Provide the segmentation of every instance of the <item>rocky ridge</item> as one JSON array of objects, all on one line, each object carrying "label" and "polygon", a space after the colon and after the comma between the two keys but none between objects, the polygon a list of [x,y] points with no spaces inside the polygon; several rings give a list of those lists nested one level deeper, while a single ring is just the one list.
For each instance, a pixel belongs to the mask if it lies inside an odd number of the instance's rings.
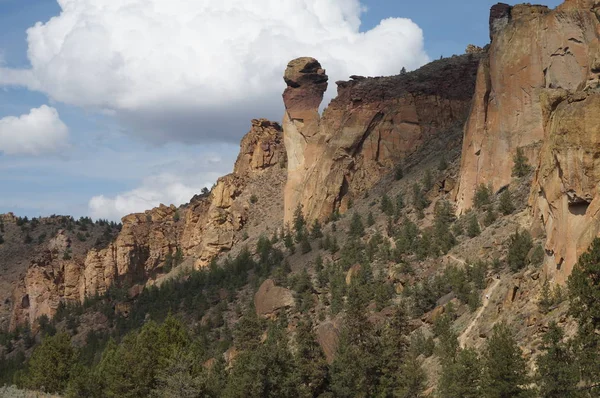
[{"label": "rocky ridge", "polygon": [[144,213],[132,214],[122,218],[122,229],[116,239],[103,248],[89,248],[85,254],[67,259],[64,254],[71,246],[61,230],[29,265],[26,272],[12,293],[10,326],[12,330],[19,324],[28,323],[33,326],[36,319],[43,315],[53,317],[60,303],[81,303],[85,298],[103,294],[114,284],[125,286],[151,283],[159,275],[166,272],[167,260],[173,262],[177,256],[188,258],[196,268],[206,266],[219,253],[231,250],[235,243],[243,240],[240,231],[244,225],[250,222],[261,222],[260,214],[251,209],[252,196],[260,197],[274,217],[281,219],[283,215],[282,195],[285,171],[286,154],[284,150],[281,127],[276,123],[264,119],[252,120],[252,128],[242,141],[240,153],[232,173],[219,179],[210,193],[197,196],[187,205],[180,207],[161,205]]},{"label": "rocky ridge", "polygon": [[579,254],[586,249],[599,230],[594,201],[599,180],[594,159],[598,153],[596,140],[598,126],[595,111],[599,72],[600,3],[592,0],[568,0],[553,10],[543,6],[498,4],[492,8],[490,20],[490,34],[492,41],[488,54],[479,67],[476,90],[471,113],[465,127],[459,185],[455,197],[459,215],[471,207],[475,188],[481,184],[490,184],[496,192],[511,182],[512,160],[519,147],[536,171],[530,201],[535,221],[546,235],[547,269],[551,277],[562,283],[566,280]]},{"label": "rocky ridge", "polygon": [[312,58],[300,58],[290,62],[285,72],[286,89],[283,95],[286,110],[283,120],[284,137],[289,160],[287,184],[285,190],[285,222],[290,222],[296,207],[301,206],[307,219],[325,220],[336,210],[344,212],[351,201],[370,188],[384,175],[393,170],[405,158],[414,153],[429,142],[446,134],[447,130],[462,125],[468,115],[475,86],[475,76],[481,54],[470,54],[433,62],[413,72],[390,77],[367,78],[353,75],[350,81],[337,81],[338,94],[320,116],[318,110],[327,86],[327,76],[318,61]]}]

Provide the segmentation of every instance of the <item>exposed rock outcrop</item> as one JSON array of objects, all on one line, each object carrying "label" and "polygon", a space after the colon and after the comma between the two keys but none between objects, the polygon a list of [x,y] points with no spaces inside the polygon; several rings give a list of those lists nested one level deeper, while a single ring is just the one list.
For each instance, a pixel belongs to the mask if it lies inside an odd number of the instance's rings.
[{"label": "exposed rock outcrop", "polygon": [[444,134],[448,129],[462,125],[468,114],[475,85],[475,77],[480,55],[472,54],[434,62],[416,71],[392,77],[372,78],[353,76],[351,81],[337,82],[338,94],[320,118],[318,108],[327,84],[327,76],[319,63],[313,58],[300,58],[290,62],[285,73],[286,89],[283,96],[286,109],[283,125],[288,161],[288,178],[285,190],[285,221],[290,222],[297,205],[302,206],[307,219],[326,219],[337,209],[345,210],[349,199],[370,188],[404,158],[419,149],[432,137]]},{"label": "exposed rock outcrop", "polygon": [[[133,214],[123,217],[121,231],[115,239],[103,248],[90,248],[66,260],[65,252],[70,245],[69,239],[61,232],[51,239],[47,247],[40,256],[32,261],[25,275],[15,288],[11,299],[14,303],[10,323],[12,328],[26,321],[32,324],[41,315],[54,316],[59,303],[82,302],[85,298],[105,293],[110,286],[117,283],[127,286],[147,283],[164,271],[165,262],[168,257],[174,258],[178,250],[185,256],[193,258],[197,268],[208,265],[212,259],[220,253],[231,250],[235,243],[241,240],[241,229],[251,220],[273,227],[280,224],[283,217],[283,187],[285,183],[285,170],[286,156],[281,127],[276,123],[261,119],[252,121],[252,127],[241,143],[241,148],[233,173],[221,178],[209,194],[195,197],[190,204],[180,207],[162,205],[144,213]],[[263,211],[268,212],[268,216],[250,208],[251,196],[262,197],[264,202]]]},{"label": "exposed rock outcrop", "polygon": [[530,163],[536,170],[530,203],[537,219],[541,221],[548,236],[546,250],[555,260],[548,270],[562,282],[569,274],[578,254],[585,250],[598,229],[594,216],[596,185],[599,181],[593,159],[600,153],[597,146],[597,118],[593,109],[597,102],[592,92],[597,90],[600,70],[599,55],[599,4],[593,0],[568,0],[553,11],[543,6],[521,5],[509,7],[502,3],[491,8],[490,29],[493,40],[486,59],[479,68],[473,107],[465,128],[459,185],[456,193],[457,209],[460,214],[470,208],[476,187],[480,184],[490,184],[497,191],[511,182],[512,160],[518,148],[522,148]]},{"label": "exposed rock outcrop", "polygon": [[292,291],[290,290],[276,285],[272,279],[267,279],[262,283],[254,297],[254,305],[258,316],[267,317],[275,315],[276,312],[282,309],[293,307],[295,303]]},{"label": "exposed rock outcrop", "polygon": [[196,267],[207,266],[213,258],[222,252],[231,250],[235,242],[241,240],[240,231],[249,221],[253,209],[250,208],[254,199],[261,197],[261,210],[271,213],[267,216],[263,214],[255,214],[254,220],[264,223],[263,227],[280,225],[283,212],[283,186],[285,182],[285,166],[287,159],[280,125],[263,119],[252,121],[252,129],[242,140],[240,153],[236,162],[233,173],[219,179],[208,198],[191,204],[186,216],[182,242],[185,254],[197,258]]}]

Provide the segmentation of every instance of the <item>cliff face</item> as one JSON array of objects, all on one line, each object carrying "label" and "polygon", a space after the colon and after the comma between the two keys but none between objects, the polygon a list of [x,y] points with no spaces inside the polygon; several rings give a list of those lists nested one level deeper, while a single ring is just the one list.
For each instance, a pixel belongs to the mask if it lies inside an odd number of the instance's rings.
[{"label": "cliff face", "polygon": [[349,200],[373,186],[382,176],[389,172],[407,156],[421,148],[427,140],[444,133],[447,129],[463,124],[469,111],[475,85],[475,77],[480,55],[472,54],[434,62],[417,71],[392,77],[372,78],[353,76],[351,81],[337,82],[338,94],[320,117],[318,110],[327,83],[327,76],[319,63],[311,58],[302,58],[292,61],[285,72],[285,80],[288,86],[283,95],[286,110],[283,124],[288,160],[288,179],[285,190],[285,222],[291,222],[296,206],[301,205],[307,219],[327,219],[336,209],[345,210]]},{"label": "cliff face", "polygon": [[[184,256],[192,258],[196,267],[206,266],[219,253],[231,250],[235,243],[242,240],[240,229],[250,222],[263,222],[266,227],[280,225],[283,214],[283,190],[286,158],[281,127],[276,123],[261,119],[252,121],[252,128],[242,141],[241,148],[233,173],[219,179],[210,194],[193,198],[191,203],[178,209],[174,206],[167,207],[163,205],[143,213],[127,215],[122,220],[122,230],[115,239],[102,249],[88,248],[80,254],[67,259],[64,254],[72,244],[60,231],[29,265],[25,274],[13,290],[10,327],[14,329],[17,325],[28,322],[32,325],[42,315],[53,316],[61,302],[66,303],[82,302],[85,298],[104,293],[114,283],[129,285],[139,283],[143,284],[164,272],[165,261],[168,255],[174,256],[179,249]],[[263,200],[265,214],[252,210],[252,195]]]},{"label": "cliff face", "polygon": [[[185,254],[196,258],[196,267],[207,266],[215,256],[222,252],[231,250],[235,242],[242,240],[240,230],[249,223],[263,223],[264,228],[275,228],[280,226],[283,215],[283,186],[285,182],[285,172],[286,156],[281,128],[279,124],[262,119],[254,120],[251,132],[242,139],[240,153],[236,162],[233,173],[219,179],[207,200],[193,203],[187,212],[182,238],[182,242]],[[259,203],[255,207],[252,202]]]},{"label": "cliff face", "polygon": [[592,204],[596,191],[591,188],[598,182],[590,158],[594,158],[597,127],[593,123],[594,92],[598,86],[599,22],[600,12],[598,2],[590,0],[568,0],[553,11],[543,6],[520,5],[512,7],[501,4],[493,7],[490,20],[491,45],[488,58],[480,65],[473,107],[465,128],[459,184],[456,196],[459,214],[471,207],[475,189],[480,184],[491,184],[496,191],[511,182],[512,159],[518,148],[522,148],[530,163],[536,170],[530,203],[536,217],[545,228],[548,238],[546,249],[556,266],[549,269],[561,282],[569,274],[578,253],[585,249],[597,229],[593,216],[584,211],[585,203]]}]

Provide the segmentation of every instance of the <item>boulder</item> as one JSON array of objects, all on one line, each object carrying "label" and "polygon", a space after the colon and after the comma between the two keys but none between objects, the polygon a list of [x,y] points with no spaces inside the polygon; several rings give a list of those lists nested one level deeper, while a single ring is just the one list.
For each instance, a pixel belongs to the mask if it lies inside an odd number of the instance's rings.
[{"label": "boulder", "polygon": [[265,317],[272,316],[279,310],[292,307],[296,304],[291,290],[282,287],[276,286],[274,281],[271,279],[267,279],[262,283],[254,297],[254,302],[257,315]]}]

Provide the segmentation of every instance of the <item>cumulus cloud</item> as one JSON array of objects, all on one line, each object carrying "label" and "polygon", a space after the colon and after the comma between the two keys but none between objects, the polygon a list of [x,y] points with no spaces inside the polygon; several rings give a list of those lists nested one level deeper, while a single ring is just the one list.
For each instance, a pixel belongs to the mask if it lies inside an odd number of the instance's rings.
[{"label": "cumulus cloud", "polygon": [[22,115],[18,117],[10,116],[0,119],[0,152],[10,155],[38,155],[51,152],[56,152],[64,148],[67,144],[69,131],[66,125],[62,122],[56,109],[43,105],[39,108],[30,109],[30,113]]},{"label": "cumulus cloud", "polygon": [[282,110],[280,95],[284,87],[282,76],[286,63],[297,56],[313,56],[320,60],[333,81],[347,78],[350,74],[373,75],[397,74],[402,67],[409,69],[419,66],[428,60],[423,48],[422,30],[409,19],[395,18],[386,19],[369,31],[360,32],[362,7],[359,0],[196,0],[57,0],[62,10],[60,14],[44,23],[39,22],[27,31],[28,53],[32,68],[24,70],[0,68],[0,85],[23,85],[46,94],[52,99],[66,103],[110,112],[133,127],[132,131],[156,142],[174,141],[200,142],[209,138],[217,140],[238,140],[249,118],[265,116],[280,119]]},{"label": "cumulus cloud", "polygon": [[155,207],[162,203],[168,205],[172,204],[179,205],[186,203],[205,186],[210,187],[217,177],[206,175],[207,180],[203,182],[197,177],[191,179],[169,173],[162,173],[157,175],[146,177],[140,187],[113,197],[107,197],[103,195],[95,196],[91,198],[88,205],[91,218],[99,218],[113,220],[118,220],[122,217],[127,214],[139,212]]}]

